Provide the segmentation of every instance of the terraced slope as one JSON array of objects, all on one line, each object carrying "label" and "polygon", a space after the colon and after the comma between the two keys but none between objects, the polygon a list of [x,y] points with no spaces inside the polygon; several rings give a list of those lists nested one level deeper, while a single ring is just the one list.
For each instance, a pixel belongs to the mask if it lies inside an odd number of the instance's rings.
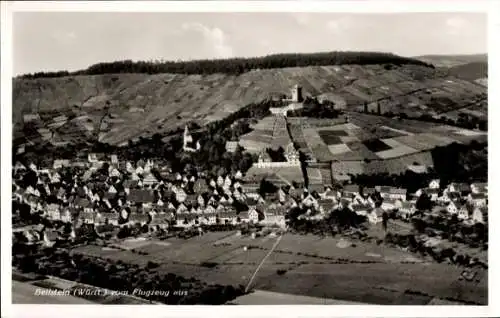
[{"label": "terraced slope", "polygon": [[[452,107],[458,108],[478,94],[486,93],[486,88],[473,82],[442,77],[438,71],[429,67],[413,65],[394,66],[380,65],[339,65],[335,66],[324,66],[255,70],[238,75],[226,75],[220,74],[204,75],[160,74],[153,75],[141,74],[115,74],[29,79],[15,79],[13,83],[13,119],[16,137],[24,136],[31,141],[42,139],[54,142],[73,142],[78,136],[97,137],[104,142],[119,144],[134,138],[165,132],[191,121],[197,121],[201,124],[222,118],[228,114],[248,104],[258,102],[278,92],[286,94],[294,84],[302,85],[305,96],[327,94],[348,107],[355,107],[371,101],[394,96],[410,96],[425,89],[433,88],[427,95],[437,94],[441,98],[448,97],[458,103]],[[420,94],[414,99],[424,104],[426,100]]]}]

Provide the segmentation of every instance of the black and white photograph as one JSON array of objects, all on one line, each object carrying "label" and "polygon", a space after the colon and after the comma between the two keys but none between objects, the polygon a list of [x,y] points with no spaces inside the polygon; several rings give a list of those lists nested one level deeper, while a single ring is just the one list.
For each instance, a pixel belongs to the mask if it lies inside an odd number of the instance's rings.
[{"label": "black and white photograph", "polygon": [[[7,72],[1,75],[8,83],[9,106],[2,104],[2,282],[6,265],[12,305],[283,305],[416,306],[456,308],[493,306],[488,280],[490,224],[488,162],[488,86],[489,43],[488,10],[455,11],[451,1],[447,10],[386,12],[323,10],[318,2],[311,13],[301,1],[302,11],[288,12],[287,1],[275,1],[274,10],[256,9],[246,2],[246,10],[217,1],[219,11],[206,0],[203,11],[183,10],[188,4],[173,6],[175,10],[115,11],[103,6],[100,10],[73,10],[72,3],[61,1],[67,10],[29,10],[17,1],[1,5],[10,10],[10,52]],[[361,6],[363,1],[351,1],[352,7]],[[10,240],[4,251],[4,236]]]}]

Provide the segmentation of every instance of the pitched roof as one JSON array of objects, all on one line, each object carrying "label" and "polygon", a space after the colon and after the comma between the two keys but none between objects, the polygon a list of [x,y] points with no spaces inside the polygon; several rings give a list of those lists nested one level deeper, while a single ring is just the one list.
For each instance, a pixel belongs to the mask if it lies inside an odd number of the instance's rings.
[{"label": "pitched roof", "polygon": [[126,188],[133,188],[137,186],[138,182],[139,181],[135,180],[128,179],[123,182],[123,187]]},{"label": "pitched roof", "polygon": [[477,200],[482,199],[486,199],[486,195],[483,193],[472,193],[470,194],[472,199]]},{"label": "pitched roof", "polygon": [[353,210],[356,211],[367,211],[371,209],[371,206],[362,204],[353,204],[352,207]]},{"label": "pitched roof", "polygon": [[407,194],[407,190],[403,188],[394,188],[392,186],[389,193],[392,194],[396,194],[405,195]]},{"label": "pitched roof", "polygon": [[149,203],[154,201],[154,197],[153,192],[149,190],[139,189],[131,189],[127,199],[128,200],[132,202],[141,203]]},{"label": "pitched roof", "polygon": [[402,208],[406,209],[410,209],[415,207],[416,206],[414,202],[406,201],[404,202],[402,202]]},{"label": "pitched roof", "polygon": [[376,186],[376,188],[379,192],[384,193],[390,193],[392,189],[392,187],[390,186]]},{"label": "pitched roof", "polygon": [[128,218],[129,221],[138,222],[147,222],[149,219],[149,215],[140,213],[131,213]]},{"label": "pitched roof", "polygon": [[343,191],[345,192],[358,193],[360,192],[360,188],[359,185],[352,184],[344,186]]}]

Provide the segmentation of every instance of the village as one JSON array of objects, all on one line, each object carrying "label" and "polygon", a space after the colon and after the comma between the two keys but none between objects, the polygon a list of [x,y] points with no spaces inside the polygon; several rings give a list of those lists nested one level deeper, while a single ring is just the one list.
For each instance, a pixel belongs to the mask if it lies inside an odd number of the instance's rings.
[{"label": "village", "polygon": [[[287,227],[288,211],[297,207],[306,212],[298,219],[321,220],[340,209],[347,209],[367,218],[369,226],[378,226],[383,221],[384,213],[396,215],[399,219],[408,221],[415,213],[438,214],[456,218],[465,224],[487,223],[488,196],[486,183],[452,183],[443,187],[438,180],[431,180],[426,188],[419,189],[416,193],[408,193],[406,189],[387,186],[379,186],[371,188],[349,183],[342,186],[325,184],[323,189],[310,189],[299,184],[287,186],[274,187],[275,191],[262,191],[262,181],[248,181],[240,171],[232,175],[219,175],[216,179],[201,175],[190,175],[172,172],[168,167],[151,160],[133,162],[120,160],[116,155],[89,154],[87,161],[54,160],[52,167],[38,167],[34,164],[24,165],[17,161],[13,169],[13,203],[14,233],[21,233],[28,242],[52,245],[57,241],[75,239],[78,227],[93,226],[97,232],[109,237],[115,237],[123,228],[139,226],[142,234],[147,233],[178,231],[215,225],[231,225],[256,224],[277,229]],[[38,226],[19,226],[27,222],[23,219],[35,214],[50,221],[69,225],[71,230],[65,235],[61,229]],[[432,203],[432,208],[422,211],[417,208],[417,201],[424,197]],[[23,205],[24,213],[20,211]]]}]

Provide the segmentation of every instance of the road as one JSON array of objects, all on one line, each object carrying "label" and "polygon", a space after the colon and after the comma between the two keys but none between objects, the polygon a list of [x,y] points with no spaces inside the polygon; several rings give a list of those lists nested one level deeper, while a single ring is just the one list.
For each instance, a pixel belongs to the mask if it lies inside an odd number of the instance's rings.
[{"label": "road", "polygon": [[81,298],[71,296],[59,296],[39,295],[35,295],[35,292],[38,287],[28,283],[15,281],[13,279],[12,284],[12,303],[15,304],[96,304],[92,302]]}]

